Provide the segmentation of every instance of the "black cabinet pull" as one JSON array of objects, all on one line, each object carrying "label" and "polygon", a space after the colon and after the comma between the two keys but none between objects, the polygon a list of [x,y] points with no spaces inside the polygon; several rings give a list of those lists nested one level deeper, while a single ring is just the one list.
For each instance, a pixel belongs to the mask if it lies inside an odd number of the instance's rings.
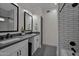
[{"label": "black cabinet pull", "polygon": [[75,53],[72,53],[73,56],[75,56]]},{"label": "black cabinet pull", "polygon": [[19,50],[20,54],[21,56],[21,50]]},{"label": "black cabinet pull", "polygon": [[17,52],[17,56],[19,56],[19,52]]}]

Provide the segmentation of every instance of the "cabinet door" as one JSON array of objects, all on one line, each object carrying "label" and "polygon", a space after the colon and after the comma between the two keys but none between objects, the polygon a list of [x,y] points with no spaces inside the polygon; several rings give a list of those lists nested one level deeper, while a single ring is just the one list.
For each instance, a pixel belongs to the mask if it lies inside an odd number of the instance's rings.
[{"label": "cabinet door", "polygon": [[34,41],[34,53],[37,49],[37,41],[35,36]]},{"label": "cabinet door", "polygon": [[24,44],[25,45],[21,47],[16,51],[10,54],[10,56],[28,56],[28,40],[25,40]]},{"label": "cabinet door", "polygon": [[19,52],[18,51],[14,51],[12,54],[11,52],[9,56],[19,56]]},{"label": "cabinet door", "polygon": [[27,45],[23,47],[22,47],[20,51],[21,56],[28,56],[28,46]]},{"label": "cabinet door", "polygon": [[21,49],[19,51],[21,56],[28,56],[28,40],[26,40],[25,46],[21,47]]},{"label": "cabinet door", "polygon": [[35,36],[34,39],[34,53],[39,47],[39,36]]},{"label": "cabinet door", "polygon": [[41,43],[40,39],[40,35],[38,35],[36,41],[37,39],[37,48],[40,48]]},{"label": "cabinet door", "polygon": [[35,50],[37,50],[39,46],[39,38],[37,36],[35,39]]}]

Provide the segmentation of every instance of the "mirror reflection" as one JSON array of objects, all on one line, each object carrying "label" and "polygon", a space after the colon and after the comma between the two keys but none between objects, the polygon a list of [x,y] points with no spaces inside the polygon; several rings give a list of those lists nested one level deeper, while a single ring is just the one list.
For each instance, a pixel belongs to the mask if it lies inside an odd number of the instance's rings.
[{"label": "mirror reflection", "polygon": [[17,6],[12,3],[0,3],[0,31],[4,31],[2,32],[7,31],[17,31]]},{"label": "mirror reflection", "polygon": [[33,26],[32,21],[32,16],[29,14],[25,12],[24,13],[24,30],[27,31],[32,31],[32,24]]}]

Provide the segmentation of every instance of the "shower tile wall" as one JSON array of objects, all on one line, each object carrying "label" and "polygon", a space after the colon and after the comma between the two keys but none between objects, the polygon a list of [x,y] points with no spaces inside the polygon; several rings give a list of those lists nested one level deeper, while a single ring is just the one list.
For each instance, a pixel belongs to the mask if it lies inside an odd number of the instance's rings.
[{"label": "shower tile wall", "polygon": [[[58,23],[59,31],[58,29],[59,33],[59,44],[60,48],[62,48],[66,49],[71,50],[72,47],[78,52],[79,52],[79,5],[75,6],[77,7],[72,7],[72,3],[66,3],[64,7],[61,12],[59,12],[59,18]],[[76,44],[76,46],[72,46],[68,43],[72,42],[70,41],[74,41]],[[63,4],[59,4],[59,10],[61,9],[62,5]]]}]

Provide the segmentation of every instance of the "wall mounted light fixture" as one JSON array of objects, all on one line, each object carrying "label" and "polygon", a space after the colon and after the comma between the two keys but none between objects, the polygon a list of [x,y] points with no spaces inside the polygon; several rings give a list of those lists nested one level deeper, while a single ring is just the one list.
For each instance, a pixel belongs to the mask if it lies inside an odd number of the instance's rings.
[{"label": "wall mounted light fixture", "polygon": [[1,17],[0,16],[0,21],[5,21],[5,19]]}]

